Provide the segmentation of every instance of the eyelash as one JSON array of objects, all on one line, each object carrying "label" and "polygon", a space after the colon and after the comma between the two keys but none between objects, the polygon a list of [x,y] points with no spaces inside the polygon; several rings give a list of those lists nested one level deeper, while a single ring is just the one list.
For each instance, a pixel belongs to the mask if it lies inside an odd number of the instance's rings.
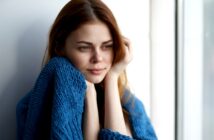
[{"label": "eyelash", "polygon": [[106,49],[110,49],[114,47],[113,46],[111,43],[110,45],[106,45],[102,46],[102,48]]},{"label": "eyelash", "polygon": [[79,49],[77,50],[84,52],[90,50],[92,48],[89,46],[82,46],[77,48]]},{"label": "eyelash", "polygon": [[[91,50],[93,48],[90,46],[79,46],[77,49],[82,52],[87,52]],[[113,45],[111,44],[109,45],[105,45],[101,46],[101,49],[106,50],[108,50],[113,48]]]}]

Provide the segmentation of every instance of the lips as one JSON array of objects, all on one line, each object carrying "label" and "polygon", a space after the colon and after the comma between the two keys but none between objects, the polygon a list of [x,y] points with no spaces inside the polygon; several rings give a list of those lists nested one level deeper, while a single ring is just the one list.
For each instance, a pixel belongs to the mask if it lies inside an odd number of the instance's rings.
[{"label": "lips", "polygon": [[102,74],[102,72],[106,69],[88,69],[89,72],[94,75],[98,75]]}]

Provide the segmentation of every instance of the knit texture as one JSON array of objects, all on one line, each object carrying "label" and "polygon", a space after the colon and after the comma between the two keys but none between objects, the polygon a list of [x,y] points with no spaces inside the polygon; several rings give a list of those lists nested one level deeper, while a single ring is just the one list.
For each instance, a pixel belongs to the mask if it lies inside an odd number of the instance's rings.
[{"label": "knit texture", "polygon": [[[131,94],[129,90],[125,90],[122,101],[123,100],[125,100],[125,104],[124,102],[123,107],[128,113],[129,111],[129,120],[131,124],[132,132],[132,136],[133,134],[134,139],[141,140],[157,140],[157,137],[154,130],[149,118],[148,117],[145,111],[144,105],[143,104],[137,97],[132,94]],[[128,100],[126,99],[127,97],[128,99]]]},{"label": "knit texture", "polygon": [[[69,60],[63,57],[55,57],[50,60],[48,64],[44,67],[39,76],[32,90],[24,97],[18,102],[16,110],[17,118],[17,140],[83,140],[82,127],[82,120],[84,108],[84,102],[86,86],[85,79],[83,75],[71,64]],[[133,138],[123,135],[118,132],[115,132],[109,129],[101,129],[99,133],[99,140],[126,140],[130,139],[151,140],[157,140],[156,136],[148,117],[147,116],[143,107],[143,105],[135,96],[131,96],[131,97],[123,106],[129,113],[129,117],[132,128]],[[126,98],[126,95],[132,95],[129,91],[125,91],[124,98]]]}]

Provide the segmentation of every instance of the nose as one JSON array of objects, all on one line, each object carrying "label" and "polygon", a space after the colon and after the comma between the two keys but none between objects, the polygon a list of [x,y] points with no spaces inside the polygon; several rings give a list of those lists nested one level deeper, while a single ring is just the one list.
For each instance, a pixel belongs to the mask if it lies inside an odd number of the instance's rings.
[{"label": "nose", "polygon": [[102,61],[103,59],[102,52],[99,50],[97,49],[93,51],[93,54],[91,60],[92,63],[97,63]]}]

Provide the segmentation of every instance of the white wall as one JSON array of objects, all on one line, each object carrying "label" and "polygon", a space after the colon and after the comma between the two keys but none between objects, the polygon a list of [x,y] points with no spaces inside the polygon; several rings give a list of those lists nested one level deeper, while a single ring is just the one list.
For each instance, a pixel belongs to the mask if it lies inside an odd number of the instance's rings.
[{"label": "white wall", "polygon": [[16,136],[16,130],[15,109],[17,102],[20,98],[22,96],[28,92],[32,86],[40,70],[43,54],[46,47],[46,44],[49,27],[53,21],[56,15],[60,9],[64,4],[66,0],[45,0],[6,0],[2,1],[2,0],[0,2],[0,140],[15,140]]},{"label": "white wall", "polygon": [[[48,32],[50,27],[54,19],[61,8],[68,0],[1,0],[0,3],[0,140],[15,140],[16,136],[16,123],[15,110],[17,101],[31,89],[40,71],[42,59],[46,47]],[[129,1],[117,0],[119,1],[104,0],[112,9],[125,36],[129,37],[131,39],[134,49],[134,58],[128,69],[128,75],[130,79],[130,83],[136,95],[143,101],[149,116],[150,114],[150,55],[149,40],[149,0],[142,2],[138,0],[133,1]]]}]

